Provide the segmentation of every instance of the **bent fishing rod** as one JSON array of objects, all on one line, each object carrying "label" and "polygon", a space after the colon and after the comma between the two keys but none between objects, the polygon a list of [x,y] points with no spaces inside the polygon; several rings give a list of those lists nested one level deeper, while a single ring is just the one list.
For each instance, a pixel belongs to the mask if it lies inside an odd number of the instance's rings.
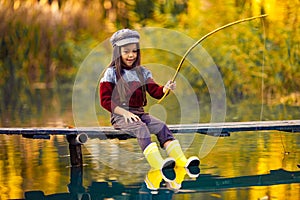
[{"label": "bent fishing rod", "polygon": [[[181,60],[171,81],[174,82],[185,60],[189,53],[198,45],[204,40],[215,33],[221,30],[234,25],[244,22],[253,20],[259,18],[263,18],[269,16],[266,14],[262,15],[261,15],[248,18],[243,19],[229,23],[214,30],[208,33],[202,37],[197,41],[186,51]],[[169,88],[168,88],[164,95],[158,102],[159,103],[161,103],[164,98],[166,97],[170,90]]]}]

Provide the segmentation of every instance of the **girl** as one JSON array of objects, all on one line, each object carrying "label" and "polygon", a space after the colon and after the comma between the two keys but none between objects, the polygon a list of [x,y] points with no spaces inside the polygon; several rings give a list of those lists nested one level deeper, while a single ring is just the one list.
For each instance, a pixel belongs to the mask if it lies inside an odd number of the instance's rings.
[{"label": "girl", "polygon": [[[169,80],[165,86],[160,86],[153,80],[151,72],[140,64],[141,58],[139,44],[140,35],[137,31],[126,29],[122,29],[113,34],[110,40],[113,47],[113,55],[112,60],[109,66],[106,70],[103,77],[100,82],[100,99],[102,107],[111,112],[111,122],[114,128],[122,130],[135,136],[146,158],[152,169],[158,169],[162,170],[166,168],[174,168],[175,164],[181,167],[197,166],[201,163],[198,158],[193,156],[188,159],[184,156],[179,143],[174,137],[164,122],[144,112],[143,107],[147,104],[146,93],[147,91],[153,98],[160,99],[168,89],[173,90],[176,88],[176,83]],[[170,157],[163,160],[156,143],[151,141],[151,133],[156,134],[161,147],[165,149]]]}]

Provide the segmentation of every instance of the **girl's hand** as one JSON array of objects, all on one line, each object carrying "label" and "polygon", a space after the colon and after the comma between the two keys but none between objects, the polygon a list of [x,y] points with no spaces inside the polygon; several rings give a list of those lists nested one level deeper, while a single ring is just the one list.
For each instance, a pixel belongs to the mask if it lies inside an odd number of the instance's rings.
[{"label": "girl's hand", "polygon": [[140,121],[140,118],[136,115],[133,113],[122,108],[118,106],[117,106],[114,111],[115,113],[123,116],[125,120],[126,123],[130,122],[129,123]]},{"label": "girl's hand", "polygon": [[124,119],[125,117],[125,122],[128,123],[128,122],[131,123],[135,122],[140,121],[140,118],[136,115],[128,111],[127,112],[123,114]]},{"label": "girl's hand", "polygon": [[169,90],[173,90],[172,91],[176,89],[176,81],[172,82],[174,81],[169,80],[166,84],[163,89],[164,94],[165,93]]}]

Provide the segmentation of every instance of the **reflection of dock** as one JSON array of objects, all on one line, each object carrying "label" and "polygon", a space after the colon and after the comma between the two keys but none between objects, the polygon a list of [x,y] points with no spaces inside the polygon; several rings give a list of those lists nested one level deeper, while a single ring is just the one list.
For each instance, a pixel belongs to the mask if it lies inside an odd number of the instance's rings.
[{"label": "reflection of dock", "polygon": [[300,183],[300,171],[288,171],[281,169],[277,170],[271,170],[269,174],[255,175],[249,176],[245,176],[229,178],[225,178],[217,176],[206,175],[202,175],[195,181],[187,181],[183,182],[182,186],[182,190],[185,190],[204,191],[223,189],[232,188],[242,187],[261,186],[268,186],[272,185],[283,184]]},{"label": "reflection of dock", "polygon": [[[126,139],[133,138],[133,136],[125,132],[121,132],[120,130],[116,130],[111,127],[78,127],[74,128],[0,128],[0,134],[15,135],[21,135],[26,138],[39,139],[49,139],[51,135],[65,135],[69,143],[70,157],[72,166],[78,166],[82,165],[82,160],[81,145],[87,141],[88,137],[103,139],[113,139],[111,138]],[[300,132],[300,120],[288,120],[284,121],[263,121],[241,122],[208,123],[194,124],[189,124],[169,125],[170,130],[174,133],[186,134],[193,133],[198,133],[218,137],[223,136],[230,136],[230,132],[257,131],[261,131],[272,130],[290,132]]]},{"label": "reflection of dock", "polygon": [[[71,171],[71,175],[70,184],[68,185],[69,193],[63,193],[46,195],[41,191],[29,191],[25,193],[25,200],[36,200],[37,198],[46,200],[49,199],[53,200],[70,199],[74,199],[79,196],[83,199],[95,200],[108,198],[117,199],[126,196],[126,199],[143,199],[144,197],[147,199],[152,199],[149,197],[154,196],[158,199],[171,199],[174,194],[173,191],[169,190],[162,184],[158,194],[152,195],[150,191],[146,188],[144,183],[137,183],[133,185],[126,186],[116,181],[98,182],[94,182],[85,189],[82,185],[82,168],[73,168]],[[206,175],[201,175],[195,180],[187,180],[182,182],[182,186],[178,193],[191,193],[215,191],[224,189],[245,187],[258,186],[265,186],[283,184],[300,183],[300,171],[288,171],[281,169],[277,170],[273,170],[268,174],[257,175],[226,178],[218,176]]]}]

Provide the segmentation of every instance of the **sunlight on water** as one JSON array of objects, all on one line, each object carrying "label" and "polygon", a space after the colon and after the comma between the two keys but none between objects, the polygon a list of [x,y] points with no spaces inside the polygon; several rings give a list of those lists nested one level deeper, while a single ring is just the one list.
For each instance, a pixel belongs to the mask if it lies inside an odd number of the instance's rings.
[{"label": "sunlight on water", "polygon": [[[69,194],[75,179],[70,177],[74,173],[69,166],[68,147],[67,142],[63,136],[53,137],[49,140],[35,140],[25,139],[19,136],[12,136],[0,135],[0,146],[0,185],[1,199],[18,199],[23,198],[26,191],[41,191],[46,195],[62,193]],[[232,133],[230,137],[220,138],[211,152],[201,160],[201,167],[200,179],[209,176],[219,176],[223,178],[233,178],[258,175],[269,174],[271,170],[283,169],[289,171],[297,171],[300,158],[299,150],[300,142],[300,137],[297,133],[265,132],[243,132],[239,133]],[[85,191],[94,187],[96,183],[105,182],[110,183],[114,182],[130,188],[141,188],[144,179],[149,167],[144,158],[135,139],[131,139],[122,141],[116,140],[109,141],[105,140],[91,139],[83,148],[84,164],[82,178],[75,178],[81,185]],[[167,193],[175,199],[195,199],[199,198],[214,199],[300,199],[300,183],[288,184],[279,184],[275,182],[271,185],[257,185],[258,176],[255,182],[246,182],[238,187],[234,186],[227,188],[226,184],[233,181],[223,179],[221,183],[225,185],[213,189],[206,188],[209,184],[198,182],[201,186],[197,188],[186,188],[183,183],[182,193]],[[197,134],[193,139],[193,144],[185,150],[188,157],[197,154],[204,136]],[[175,135],[181,142],[183,146],[190,141],[183,134]],[[194,180],[185,175],[186,184]],[[193,189],[194,192],[187,192],[187,189]]]}]

